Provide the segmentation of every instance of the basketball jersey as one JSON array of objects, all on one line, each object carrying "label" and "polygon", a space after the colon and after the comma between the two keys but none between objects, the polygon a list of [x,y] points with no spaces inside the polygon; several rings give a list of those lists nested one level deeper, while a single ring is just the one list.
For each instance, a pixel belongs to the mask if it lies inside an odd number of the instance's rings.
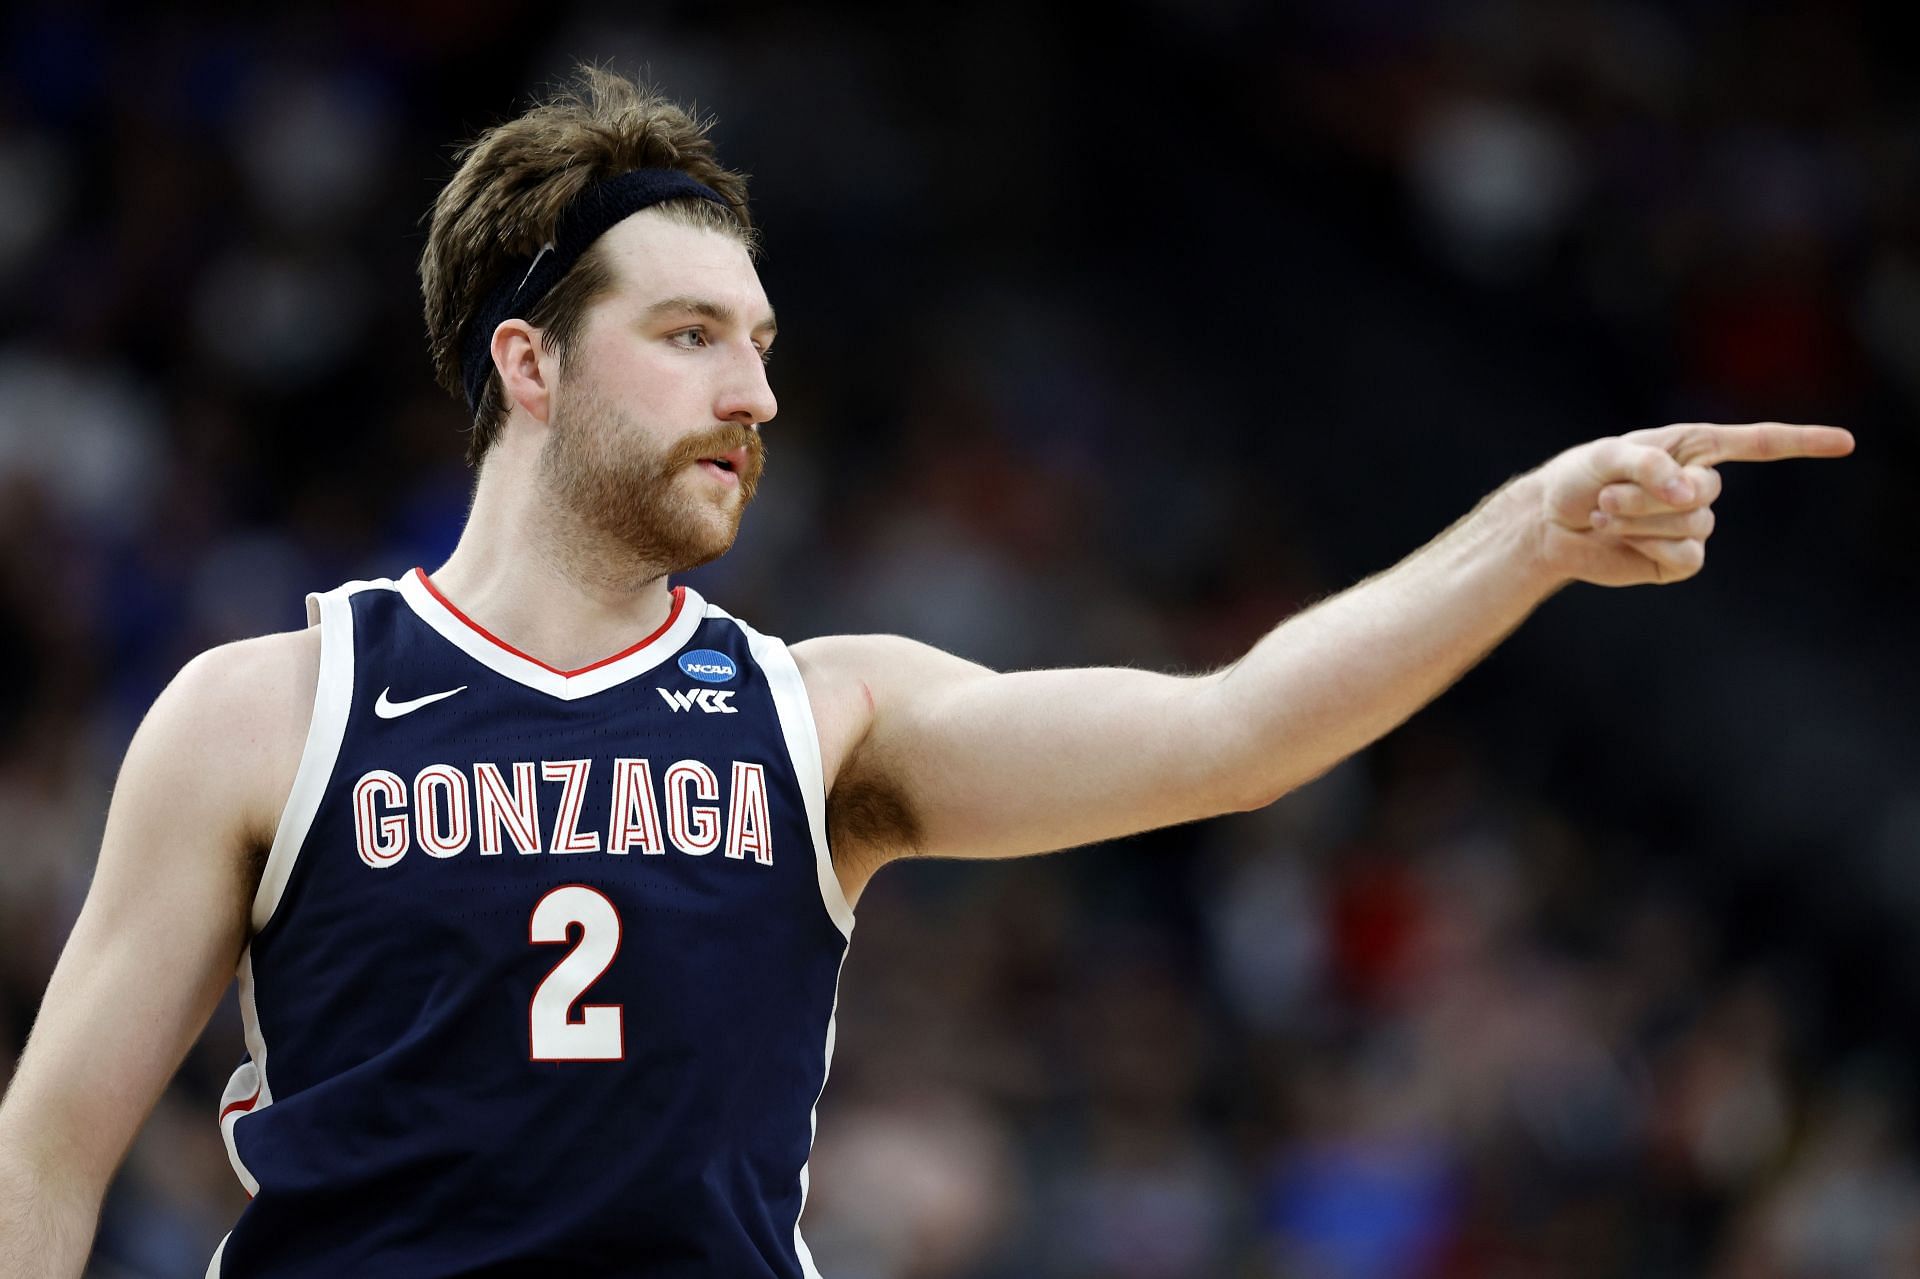
[{"label": "basketball jersey", "polygon": [[320,671],[310,732],[253,904],[253,935],[237,970],[247,1053],[222,1098],[219,1126],[249,1202],[207,1269],[228,1279],[626,1276],[818,1279],[799,1230],[817,1102],[832,1055],[837,982],[853,920],[828,857],[822,765],[808,698],[789,650],[680,586],[665,625],[634,648],[566,673],[506,646],[467,618],[417,569],[399,581],[354,582],[308,600],[320,630]]}]

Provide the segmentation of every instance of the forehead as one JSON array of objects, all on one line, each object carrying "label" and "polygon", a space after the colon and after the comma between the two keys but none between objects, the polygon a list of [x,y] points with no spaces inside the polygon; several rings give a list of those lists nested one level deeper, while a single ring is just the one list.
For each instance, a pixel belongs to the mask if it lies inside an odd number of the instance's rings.
[{"label": "forehead", "polygon": [[601,237],[600,246],[615,275],[615,298],[643,307],[661,299],[680,296],[708,298],[756,321],[771,309],[745,244],[723,232],[676,222],[654,210],[643,210],[612,227]]}]

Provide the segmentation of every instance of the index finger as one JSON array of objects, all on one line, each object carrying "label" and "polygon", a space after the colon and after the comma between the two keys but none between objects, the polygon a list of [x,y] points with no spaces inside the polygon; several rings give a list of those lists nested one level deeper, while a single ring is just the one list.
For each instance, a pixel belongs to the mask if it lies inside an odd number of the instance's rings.
[{"label": "index finger", "polygon": [[1802,425],[1769,422],[1738,425],[1691,423],[1633,432],[1623,438],[1664,448],[1683,465],[1714,465],[1723,461],[1768,461],[1795,458],[1842,457],[1854,451],[1854,437],[1844,429],[1820,425]]}]

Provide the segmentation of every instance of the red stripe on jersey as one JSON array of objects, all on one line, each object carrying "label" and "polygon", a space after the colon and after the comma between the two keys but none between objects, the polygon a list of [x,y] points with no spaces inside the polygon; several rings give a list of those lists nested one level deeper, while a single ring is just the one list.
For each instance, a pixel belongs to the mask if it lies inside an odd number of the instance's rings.
[{"label": "red stripe on jersey", "polygon": [[243,1100],[234,1102],[223,1108],[218,1118],[223,1122],[228,1115],[238,1111],[244,1112],[252,1109],[259,1099],[260,1089],[256,1088],[254,1094]]},{"label": "red stripe on jersey", "polygon": [[444,596],[427,575],[421,566],[413,571],[427,591],[457,619],[482,637],[503,650],[561,676],[570,678],[581,675],[631,656],[662,636],[676,621],[684,601],[684,587],[674,587],[671,592],[672,604],[667,618],[655,631],[639,642],[611,656],[574,670],[563,670],[528,654],[508,644],[475,622]]}]

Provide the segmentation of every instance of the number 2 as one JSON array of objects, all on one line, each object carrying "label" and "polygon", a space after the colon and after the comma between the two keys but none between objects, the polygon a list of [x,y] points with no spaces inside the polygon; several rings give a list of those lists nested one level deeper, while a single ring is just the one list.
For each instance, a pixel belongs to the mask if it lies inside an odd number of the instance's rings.
[{"label": "number 2", "polygon": [[529,1004],[531,1061],[607,1061],[624,1059],[622,1006],[618,1004],[582,1005],[579,1021],[568,1017],[572,1006],[607,969],[618,952],[622,920],[612,902],[598,890],[578,883],[553,888],[537,902],[530,920],[530,942],[537,944],[567,943],[572,925],[580,925],[580,939],[537,987]]}]

